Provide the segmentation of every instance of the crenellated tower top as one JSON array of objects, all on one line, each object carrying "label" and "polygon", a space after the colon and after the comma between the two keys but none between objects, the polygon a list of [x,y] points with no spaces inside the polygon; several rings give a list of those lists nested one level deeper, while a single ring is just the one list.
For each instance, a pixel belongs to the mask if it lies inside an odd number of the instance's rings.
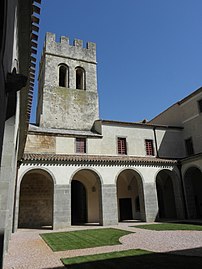
[{"label": "crenellated tower top", "polygon": [[60,36],[60,42],[57,42],[55,34],[47,33],[46,36],[40,64],[39,79],[38,108],[37,106],[37,122],[41,127],[50,128],[70,129],[81,130],[91,130],[92,127],[95,120],[99,119],[98,97],[97,88],[97,72],[96,68],[97,64],[96,59],[96,44],[91,42],[87,42],[86,47],[83,47],[83,41],[78,39],[74,40],[73,45],[69,45],[69,38],[65,36]]},{"label": "crenellated tower top", "polygon": [[73,44],[74,45],[69,45],[69,37],[65,36],[61,36],[60,38],[60,42],[56,42],[56,35],[52,33],[46,33],[45,44],[45,49],[46,53],[50,53],[66,57],[71,57],[75,59],[87,61],[96,63],[96,44],[92,42],[88,42],[86,43],[86,47],[84,47],[83,40],[78,39],[74,39]]}]

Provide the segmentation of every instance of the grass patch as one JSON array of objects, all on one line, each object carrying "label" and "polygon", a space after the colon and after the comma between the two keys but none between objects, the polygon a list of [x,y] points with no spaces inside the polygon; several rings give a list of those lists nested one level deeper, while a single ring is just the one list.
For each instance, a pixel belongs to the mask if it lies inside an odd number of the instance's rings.
[{"label": "grass patch", "polygon": [[154,224],[140,225],[134,226],[132,227],[138,228],[151,230],[160,231],[164,231],[173,230],[175,231],[180,230],[184,230],[191,231],[189,230],[198,231],[202,231],[202,226],[198,225],[187,224],[175,223],[164,223],[162,224]]},{"label": "grass patch", "polygon": [[70,258],[63,258],[61,259],[65,266],[66,265],[79,264],[83,263],[96,261],[100,261],[117,258],[133,256],[140,255],[149,254],[153,252],[151,252],[139,249],[135,249],[137,250],[116,251],[116,252],[105,253],[93,255],[82,256]]},{"label": "grass patch", "polygon": [[110,269],[154,269],[183,269],[188,268],[197,269],[201,269],[202,259],[201,257],[193,257],[189,256],[177,255],[161,253],[155,253],[136,249],[138,250],[131,250],[116,252],[93,255],[77,257],[73,258],[61,259],[65,266],[69,269],[101,269],[105,268]]},{"label": "grass patch", "polygon": [[131,232],[110,228],[107,228],[103,229],[95,229],[85,230],[66,232],[49,233],[41,234],[41,236],[53,251],[60,251],[77,249],[90,248],[101,246],[111,245],[115,245],[120,244],[119,239],[120,237],[131,233]]}]

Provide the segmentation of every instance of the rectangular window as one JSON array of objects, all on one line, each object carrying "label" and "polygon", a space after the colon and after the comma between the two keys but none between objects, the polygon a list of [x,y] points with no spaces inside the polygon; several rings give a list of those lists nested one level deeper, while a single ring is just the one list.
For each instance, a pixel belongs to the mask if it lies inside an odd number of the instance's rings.
[{"label": "rectangular window", "polygon": [[126,138],[119,138],[117,139],[118,147],[118,154],[126,155],[127,153]]},{"label": "rectangular window", "polygon": [[185,140],[185,144],[186,150],[188,156],[195,154],[194,153],[193,145],[192,138],[189,138]]},{"label": "rectangular window", "polygon": [[154,156],[154,153],[153,140],[146,139],[145,142],[146,151],[146,155]]},{"label": "rectangular window", "polygon": [[86,138],[76,138],[76,153],[86,153]]},{"label": "rectangular window", "polygon": [[198,101],[198,104],[199,112],[202,113],[202,99]]}]

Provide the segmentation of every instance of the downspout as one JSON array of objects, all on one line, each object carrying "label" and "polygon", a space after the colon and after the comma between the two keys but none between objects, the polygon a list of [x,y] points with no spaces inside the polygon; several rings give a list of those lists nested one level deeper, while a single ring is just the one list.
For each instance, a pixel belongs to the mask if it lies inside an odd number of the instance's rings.
[{"label": "downspout", "polygon": [[157,142],[156,129],[156,127],[153,127],[154,135],[155,145],[156,155],[159,159],[159,154]]},{"label": "downspout", "polygon": [[16,218],[16,210],[17,200],[16,202],[17,198],[17,189],[18,177],[18,173],[20,166],[22,162],[21,161],[17,161],[17,170],[15,179],[14,194],[14,199],[13,210],[12,231],[13,233],[16,232],[16,226],[15,228]]}]

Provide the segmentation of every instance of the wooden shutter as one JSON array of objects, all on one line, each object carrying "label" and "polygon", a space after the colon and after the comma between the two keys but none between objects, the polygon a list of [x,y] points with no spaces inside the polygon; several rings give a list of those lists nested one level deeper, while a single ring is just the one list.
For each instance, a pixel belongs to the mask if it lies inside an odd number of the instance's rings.
[{"label": "wooden shutter", "polygon": [[154,155],[153,140],[145,140],[146,152],[147,155],[154,156]]},{"label": "wooden shutter", "polygon": [[86,139],[84,138],[76,138],[76,153],[86,153]]},{"label": "wooden shutter", "polygon": [[126,155],[127,153],[126,142],[126,138],[118,138],[118,154],[121,154]]}]

